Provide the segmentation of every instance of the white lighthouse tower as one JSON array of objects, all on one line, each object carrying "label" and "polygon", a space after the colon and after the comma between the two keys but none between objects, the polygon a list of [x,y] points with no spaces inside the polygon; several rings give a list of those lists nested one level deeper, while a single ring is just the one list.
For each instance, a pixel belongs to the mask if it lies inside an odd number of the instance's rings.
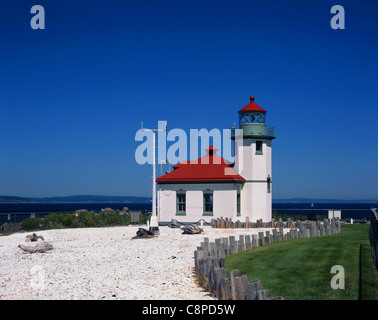
[{"label": "white lighthouse tower", "polygon": [[235,169],[246,181],[240,192],[241,218],[243,220],[248,216],[251,222],[261,219],[265,222],[270,221],[272,217],[272,149],[271,151],[272,140],[275,139],[275,127],[266,126],[266,111],[254,102],[255,96],[250,96],[250,103],[239,111],[239,129],[242,129],[242,134],[233,134],[233,138],[235,142]]}]

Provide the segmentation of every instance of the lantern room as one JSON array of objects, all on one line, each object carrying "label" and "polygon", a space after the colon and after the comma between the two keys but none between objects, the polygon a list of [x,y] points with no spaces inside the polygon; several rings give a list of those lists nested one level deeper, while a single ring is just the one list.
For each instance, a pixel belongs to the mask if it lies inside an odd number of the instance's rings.
[{"label": "lantern room", "polygon": [[255,98],[253,95],[250,98],[250,103],[240,110],[238,111],[239,115],[239,129],[243,129],[243,137],[254,137],[271,139],[275,139],[275,127],[271,127],[266,125],[266,115],[267,111],[259,106],[254,102]]},{"label": "lantern room", "polygon": [[265,110],[259,106],[254,102],[255,98],[253,95],[250,98],[250,103],[239,111],[239,125],[245,124],[256,123],[265,123],[266,110]]}]

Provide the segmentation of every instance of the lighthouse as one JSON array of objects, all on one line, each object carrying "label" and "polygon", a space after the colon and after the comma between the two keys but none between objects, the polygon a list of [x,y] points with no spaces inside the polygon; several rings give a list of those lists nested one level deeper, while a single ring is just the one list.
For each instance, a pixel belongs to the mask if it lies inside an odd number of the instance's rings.
[{"label": "lighthouse", "polygon": [[235,168],[238,174],[246,180],[240,192],[241,219],[248,217],[253,221],[261,219],[264,221],[270,221],[272,216],[272,140],[276,138],[275,127],[267,126],[266,119],[267,111],[255,103],[255,98],[252,94],[250,98],[250,103],[238,111],[239,121],[239,133],[231,135],[234,140]]},{"label": "lighthouse", "polygon": [[183,223],[195,223],[202,220],[209,222],[213,219],[222,218],[231,218],[235,221],[245,221],[248,216],[250,222],[261,219],[265,222],[270,221],[272,216],[272,141],[275,137],[275,128],[266,125],[266,117],[267,111],[256,104],[254,96],[250,96],[250,103],[238,111],[239,123],[238,130],[232,130],[231,137],[234,141],[234,164],[218,155],[218,149],[213,146],[206,147],[206,155],[198,159],[185,161],[173,166],[173,170],[157,178],[157,204],[159,224],[169,223],[173,219]]}]

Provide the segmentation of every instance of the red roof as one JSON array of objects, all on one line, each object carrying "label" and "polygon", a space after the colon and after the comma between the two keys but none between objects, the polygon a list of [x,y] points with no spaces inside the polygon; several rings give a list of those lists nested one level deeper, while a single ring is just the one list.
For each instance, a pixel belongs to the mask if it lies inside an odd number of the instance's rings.
[{"label": "red roof", "polygon": [[207,151],[208,154],[209,152],[212,153],[215,151],[216,154],[216,150],[217,151],[219,150],[215,147],[211,145],[212,146],[210,146],[204,150]]},{"label": "red roof", "polygon": [[174,166],[173,165],[174,170],[156,179],[157,183],[172,182],[223,182],[242,182],[247,181],[237,173],[223,158],[216,154],[217,149],[211,145],[209,148],[205,149],[208,154],[194,161],[185,161]]},{"label": "red roof", "polygon": [[239,112],[250,111],[255,111],[266,112],[266,110],[265,110],[259,106],[254,102],[255,98],[253,95],[250,98],[251,102],[239,111]]}]

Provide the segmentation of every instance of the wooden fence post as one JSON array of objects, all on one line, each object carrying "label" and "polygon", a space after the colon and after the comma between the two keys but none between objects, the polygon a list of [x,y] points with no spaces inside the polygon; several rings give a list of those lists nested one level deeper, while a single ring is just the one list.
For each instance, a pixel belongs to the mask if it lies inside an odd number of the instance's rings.
[{"label": "wooden fence post", "polygon": [[212,272],[212,291],[214,292],[219,300],[222,294],[221,291],[221,279],[226,277],[226,272],[224,268],[214,268]]},{"label": "wooden fence post", "polygon": [[231,293],[230,280],[224,277],[225,278],[221,278],[221,299],[224,300],[231,300],[232,298]]},{"label": "wooden fence post", "polygon": [[284,234],[283,228],[281,225],[279,228],[279,241],[284,241],[284,236],[283,238]]},{"label": "wooden fence post", "polygon": [[215,239],[216,252],[216,256],[220,258],[223,258],[225,256],[222,244],[222,240],[220,239]]},{"label": "wooden fence post", "polygon": [[253,236],[252,234],[252,247],[254,248],[259,247],[259,244],[258,237],[255,233]]},{"label": "wooden fence post", "polygon": [[259,238],[259,246],[263,246],[265,245],[264,232],[258,232]]},{"label": "wooden fence post", "polygon": [[225,257],[229,256],[230,254],[230,250],[229,245],[228,238],[222,238],[222,244],[225,255]]},{"label": "wooden fence post", "polygon": [[253,249],[252,248],[251,235],[246,235],[245,238],[246,251],[247,250]]},{"label": "wooden fence post", "polygon": [[247,293],[248,289],[248,281],[247,274],[245,273],[240,273],[234,276],[234,283],[236,295],[236,299],[239,300],[246,300]]},{"label": "wooden fence post", "polygon": [[239,235],[239,250],[237,251],[242,252],[244,252],[246,250],[245,245],[245,236],[243,235]]},{"label": "wooden fence post", "polygon": [[265,231],[265,244],[271,244],[270,231]]},{"label": "wooden fence post", "polygon": [[235,254],[234,247],[235,249],[235,236],[229,236],[229,240],[230,254]]},{"label": "wooden fence post", "polygon": [[251,280],[253,281],[249,281],[247,285],[247,300],[256,300],[257,291],[258,291],[263,289],[260,280]]},{"label": "wooden fence post", "polygon": [[317,232],[316,225],[315,221],[311,221],[310,224],[310,237],[314,237],[317,236]]},{"label": "wooden fence post", "polygon": [[237,268],[236,270],[232,270],[230,273],[230,278],[231,294],[231,299],[233,300],[237,300],[236,292],[235,287],[235,277],[239,272],[239,271]]},{"label": "wooden fence post", "polygon": [[273,242],[276,243],[279,241],[278,238],[278,234],[277,229],[273,229]]},{"label": "wooden fence post", "polygon": [[269,300],[269,294],[268,290],[258,290],[256,296],[256,300]]}]

